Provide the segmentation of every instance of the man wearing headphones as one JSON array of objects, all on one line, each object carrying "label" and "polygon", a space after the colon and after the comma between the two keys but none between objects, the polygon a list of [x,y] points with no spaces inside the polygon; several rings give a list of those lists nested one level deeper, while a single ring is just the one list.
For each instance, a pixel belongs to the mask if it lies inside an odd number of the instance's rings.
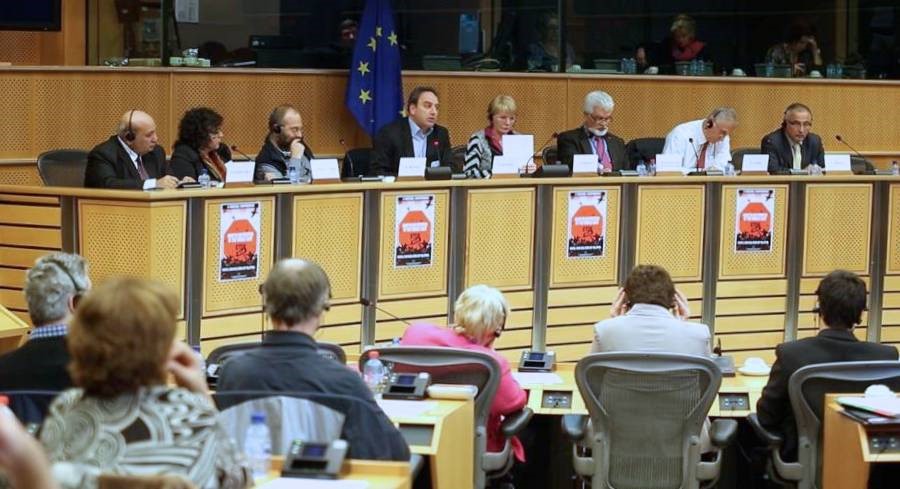
[{"label": "man wearing headphones", "polygon": [[79,255],[57,252],[40,257],[25,275],[24,294],[33,326],[28,339],[20,348],[0,356],[0,391],[21,390],[44,390],[57,391],[70,387],[72,382],[67,369],[69,358],[66,342],[67,326],[78,301],[91,287],[84,259]]},{"label": "man wearing headphones", "polygon": [[761,143],[761,152],[769,155],[768,173],[785,173],[793,169],[798,170],[805,169],[811,164],[824,165],[824,149],[822,141],[818,135],[811,133],[812,121],[811,109],[802,103],[793,103],[787,107],[784,113],[781,127],[763,137]]},{"label": "man wearing headphones", "polygon": [[277,178],[284,178],[288,176],[288,171],[291,166],[297,168],[300,181],[310,181],[310,160],[315,157],[303,138],[303,124],[301,115],[295,107],[285,104],[274,108],[270,114],[268,121],[268,133],[262,147],[256,157],[255,175],[254,179],[258,183],[265,183]]},{"label": "man wearing headphones", "polygon": [[131,110],[122,115],[117,130],[117,134],[93,148],[88,157],[85,179],[85,187],[120,189],[140,189],[149,190],[158,188],[169,189],[175,188],[182,181],[194,181],[190,177],[180,180],[173,176],[166,174],[166,160],[164,150],[159,146],[155,121],[148,113],[138,110]]},{"label": "man wearing headphones", "polygon": [[724,170],[726,164],[731,160],[730,135],[737,126],[737,115],[735,109],[728,107],[719,107],[714,110],[704,119],[683,123],[675,127],[666,137],[663,154],[673,154],[678,156],[682,163],[682,167],[685,172],[695,170],[702,171],[710,169]]}]

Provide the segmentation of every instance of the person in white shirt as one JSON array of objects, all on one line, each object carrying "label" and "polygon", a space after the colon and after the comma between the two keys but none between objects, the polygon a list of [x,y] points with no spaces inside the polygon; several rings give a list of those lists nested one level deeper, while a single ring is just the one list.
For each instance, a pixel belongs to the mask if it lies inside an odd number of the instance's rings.
[{"label": "person in white shirt", "polygon": [[672,129],[666,137],[663,154],[677,155],[681,161],[682,167],[686,170],[696,169],[701,171],[711,169],[724,170],[726,164],[731,160],[730,135],[738,125],[736,110],[730,107],[719,107],[712,111],[706,118],[683,123]]}]

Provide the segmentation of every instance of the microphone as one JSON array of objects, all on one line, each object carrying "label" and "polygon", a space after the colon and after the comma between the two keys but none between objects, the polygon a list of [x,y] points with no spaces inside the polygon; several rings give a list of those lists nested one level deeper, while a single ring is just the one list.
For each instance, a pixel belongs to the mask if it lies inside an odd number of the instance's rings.
[{"label": "microphone", "polygon": [[353,162],[352,157],[347,149],[344,137],[338,140],[340,144],[344,150],[346,155],[346,159],[349,161],[350,169],[350,177],[356,177],[356,175]]},{"label": "microphone", "polygon": [[[558,137],[559,133],[554,131],[551,135],[539,149],[538,153],[543,154],[544,149],[546,149],[551,143],[554,140]],[[529,157],[519,168],[527,167],[529,163],[533,162],[534,158],[537,153],[532,153]],[[546,161],[542,164],[554,164],[557,162],[546,162]]]},{"label": "microphone", "polygon": [[696,168],[696,162],[699,162],[700,156],[694,143],[694,139],[693,138],[689,138],[689,142],[695,156],[695,163],[694,167]]},{"label": "microphone", "polygon": [[236,152],[243,157],[244,157],[246,161],[253,161],[253,159],[239,149],[237,145],[231,145],[230,148],[232,151]]},{"label": "microphone", "polygon": [[863,161],[867,163],[867,167],[866,170],[868,171],[868,165],[874,166],[869,160],[858,151],[845,141],[840,134],[835,134],[835,139],[837,140],[846,146],[857,156],[863,159]]},{"label": "microphone", "polygon": [[[438,154],[438,160],[440,163],[440,150],[439,148],[440,144],[439,140],[436,139],[432,141],[431,146]],[[429,159],[428,157],[429,149],[432,149],[430,148],[426,148],[426,166],[430,167],[431,163],[430,157]]]},{"label": "microphone", "polygon": [[359,301],[360,304],[367,307],[372,307],[381,312],[396,320],[400,321],[407,325],[411,325],[409,322],[376,305],[376,303],[365,298],[361,298]]}]

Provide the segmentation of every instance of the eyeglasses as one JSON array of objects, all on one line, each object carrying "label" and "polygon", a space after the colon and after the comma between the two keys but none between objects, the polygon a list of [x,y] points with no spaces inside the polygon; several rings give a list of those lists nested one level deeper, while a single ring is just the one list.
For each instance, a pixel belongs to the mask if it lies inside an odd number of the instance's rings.
[{"label": "eyeglasses", "polygon": [[800,122],[802,121],[787,121],[787,124],[793,127],[797,127],[810,128],[813,126],[812,122],[806,121]]},{"label": "eyeglasses", "polygon": [[599,123],[604,122],[608,123],[612,121],[613,120],[613,116],[612,115],[604,117],[596,116],[592,114],[589,113],[585,115],[590,118],[594,123]]}]

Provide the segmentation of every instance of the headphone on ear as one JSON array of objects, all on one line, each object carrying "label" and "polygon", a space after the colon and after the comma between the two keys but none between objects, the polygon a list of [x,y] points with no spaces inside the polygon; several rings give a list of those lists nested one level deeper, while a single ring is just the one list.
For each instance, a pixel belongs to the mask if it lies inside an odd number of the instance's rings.
[{"label": "headphone on ear", "polygon": [[132,121],[135,108],[130,111],[128,122],[126,133],[124,135],[125,141],[132,142],[136,139],[136,135],[133,130],[132,125]]},{"label": "headphone on ear", "polygon": [[705,128],[710,129],[713,127],[714,123],[714,122],[712,118],[709,118],[705,121],[704,126]]},{"label": "headphone on ear", "polygon": [[271,132],[275,134],[280,134],[282,131],[282,125],[277,123],[270,125]]}]

